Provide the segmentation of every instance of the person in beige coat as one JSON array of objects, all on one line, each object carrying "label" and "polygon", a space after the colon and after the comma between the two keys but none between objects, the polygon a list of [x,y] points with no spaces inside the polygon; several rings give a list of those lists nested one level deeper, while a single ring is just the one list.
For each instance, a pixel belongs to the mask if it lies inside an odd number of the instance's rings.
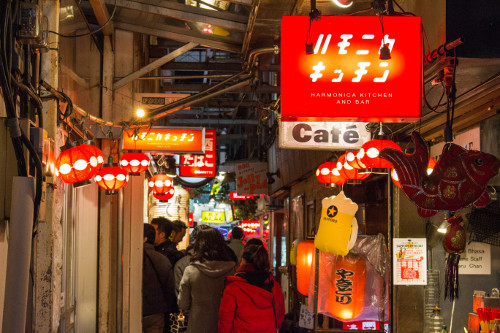
[{"label": "person in beige coat", "polygon": [[232,260],[229,253],[230,249],[226,245],[222,234],[217,230],[213,228],[201,229],[194,244],[190,265],[185,270],[180,283],[178,298],[178,306],[185,313],[187,313],[188,323],[188,333],[216,333],[218,328],[218,316],[220,304],[224,288],[225,277],[234,274],[236,263]]}]

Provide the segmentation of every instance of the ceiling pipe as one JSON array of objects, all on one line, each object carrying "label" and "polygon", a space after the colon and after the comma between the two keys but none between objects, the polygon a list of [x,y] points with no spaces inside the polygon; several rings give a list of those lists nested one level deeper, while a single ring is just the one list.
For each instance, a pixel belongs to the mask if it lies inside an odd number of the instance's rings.
[{"label": "ceiling pipe", "polygon": [[[186,108],[193,104],[201,102],[219,95],[229,91],[235,90],[241,88],[250,84],[253,82],[253,77],[245,80],[228,87],[219,90],[208,95],[203,92],[190,97],[194,97],[188,101],[184,99],[153,110],[154,111],[160,111],[145,120],[146,122],[159,119],[167,115]],[[203,94],[204,96],[199,97]]]}]

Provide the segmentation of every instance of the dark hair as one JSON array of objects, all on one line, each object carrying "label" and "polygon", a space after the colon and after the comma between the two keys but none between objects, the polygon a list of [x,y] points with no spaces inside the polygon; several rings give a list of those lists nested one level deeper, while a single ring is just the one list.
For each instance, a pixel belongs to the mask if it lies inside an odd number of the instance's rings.
[{"label": "dark hair", "polygon": [[248,263],[252,264],[257,271],[266,272],[270,272],[270,265],[268,253],[264,246],[260,245],[253,245],[251,244],[244,247],[244,251],[242,257]]},{"label": "dark hair", "polygon": [[144,237],[146,238],[146,242],[150,244],[154,244],[156,233],[155,228],[150,224],[144,224]]},{"label": "dark hair", "polygon": [[242,239],[243,237],[243,231],[242,229],[238,227],[234,227],[232,230],[232,234],[231,234],[233,239]]},{"label": "dark hair", "polygon": [[264,245],[262,240],[259,238],[252,238],[250,239],[246,242],[245,246],[254,245],[262,246]]},{"label": "dark hair", "polygon": [[193,228],[189,237],[189,240],[190,244],[194,244],[195,241],[200,230],[211,228],[208,225],[204,224],[200,224]]},{"label": "dark hair", "polygon": [[180,220],[176,220],[171,223],[172,225],[172,230],[176,232],[177,233],[181,231],[183,229],[187,229],[187,225],[183,222]]},{"label": "dark hair", "polygon": [[158,233],[162,232],[165,233],[165,237],[168,238],[170,235],[172,231],[172,223],[169,219],[162,217],[157,217],[153,219],[152,218],[151,224],[157,225],[158,229]]},{"label": "dark hair", "polygon": [[217,229],[210,227],[206,228],[200,229],[195,240],[193,250],[193,256],[191,257],[191,261],[198,261],[202,262],[211,260],[224,261],[230,261],[231,259],[229,255],[227,250],[227,246],[222,235]]}]

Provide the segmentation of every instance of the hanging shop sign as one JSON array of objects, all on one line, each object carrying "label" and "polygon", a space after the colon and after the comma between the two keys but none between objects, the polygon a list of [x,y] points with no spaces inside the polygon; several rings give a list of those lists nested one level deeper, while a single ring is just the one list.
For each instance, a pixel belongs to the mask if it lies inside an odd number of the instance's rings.
[{"label": "hanging shop sign", "polygon": [[464,251],[461,255],[459,264],[458,265],[458,273],[461,275],[491,275],[491,245],[483,243],[477,242],[472,242],[467,244]]},{"label": "hanging shop sign", "polygon": [[230,200],[242,200],[251,199],[255,197],[255,195],[238,195],[237,191],[230,191]]},{"label": "hanging shop sign", "polygon": [[427,268],[426,264],[427,260],[427,247],[425,238],[414,238],[410,239],[406,238],[394,238],[393,243],[393,266],[393,280],[395,285],[427,285]]},{"label": "hanging shop sign", "polygon": [[215,177],[215,167],[216,159],[215,155],[216,141],[216,130],[212,129],[205,129],[205,155],[192,155],[194,154],[181,155],[181,164],[179,168],[180,176],[185,177]]},{"label": "hanging shop sign", "polygon": [[202,222],[207,223],[225,223],[226,221],[225,214],[224,212],[216,211],[202,211]]},{"label": "hanging shop sign", "polygon": [[[322,121],[409,122],[420,119],[423,81],[421,17],[387,17],[381,18],[374,16],[341,16],[323,17],[319,20],[310,22],[309,16],[282,17],[281,59],[282,77],[281,83],[282,121]],[[380,48],[384,43],[390,50],[390,59],[380,60]]]},{"label": "hanging shop sign", "polygon": [[325,150],[350,150],[359,149],[363,143],[371,139],[371,134],[366,128],[366,123],[338,122],[290,122],[284,121],[280,123],[279,136],[279,144],[280,148],[304,149]]},{"label": "hanging shop sign", "polygon": [[196,154],[204,154],[205,144],[205,128],[184,128],[162,127],[153,127],[149,128],[141,128],[137,134],[131,135],[124,133],[123,138],[123,150],[141,150],[144,152],[159,152],[179,154],[185,153]]},{"label": "hanging shop sign", "polygon": [[267,170],[267,163],[262,163],[259,162],[255,163],[242,163],[237,165],[236,172],[236,188],[239,195],[267,194],[267,178],[266,174]]},{"label": "hanging shop sign", "polygon": [[[138,108],[148,109],[152,109],[166,105],[190,96],[190,94],[163,93],[134,93],[134,99]],[[183,109],[190,109],[190,107],[188,106]]]}]

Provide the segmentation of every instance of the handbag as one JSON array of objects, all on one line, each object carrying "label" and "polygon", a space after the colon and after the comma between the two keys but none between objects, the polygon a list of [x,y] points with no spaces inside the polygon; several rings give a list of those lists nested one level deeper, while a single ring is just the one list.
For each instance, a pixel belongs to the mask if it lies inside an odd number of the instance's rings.
[{"label": "handbag", "polygon": [[180,312],[172,313],[170,315],[170,332],[173,333],[183,333],[187,331],[188,323],[187,317],[183,314],[182,310],[178,311]]}]

